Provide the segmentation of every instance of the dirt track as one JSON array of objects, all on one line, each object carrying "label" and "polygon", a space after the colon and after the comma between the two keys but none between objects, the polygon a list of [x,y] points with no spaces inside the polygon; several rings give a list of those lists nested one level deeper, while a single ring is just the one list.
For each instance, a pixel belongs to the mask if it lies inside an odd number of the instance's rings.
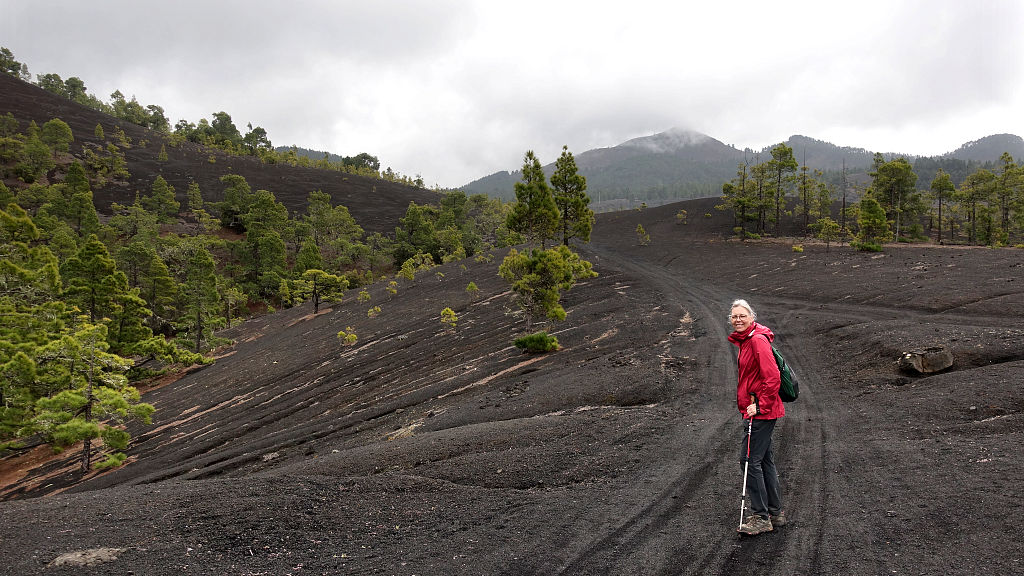
[{"label": "dirt track", "polygon": [[[523,322],[503,312],[505,284],[493,274],[498,262],[445,266],[442,280],[427,273],[389,299],[378,285],[369,304],[349,302],[313,318],[306,309],[286,311],[236,327],[234,354],[145,396],[159,408],[152,428],[136,430],[131,464],[58,495],[1,502],[0,551],[9,574],[989,574],[1021,571],[1019,479],[1024,342],[1020,251],[895,247],[878,256],[813,246],[797,254],[786,244],[741,245],[718,238],[718,216],[680,225],[671,206],[602,217],[585,255],[601,275],[568,293],[568,320],[554,328],[564,350],[543,357],[522,356],[508,344]],[[725,309],[734,297],[748,297],[801,377],[803,394],[776,431],[777,458],[791,524],[770,534],[743,540],[736,535],[741,477],[737,463],[742,423],[733,405],[734,355],[726,337]],[[958,361],[951,370],[927,379],[900,374],[894,364],[901,351],[939,343],[952,347]],[[118,559],[93,568],[43,568],[60,553],[102,547],[123,549]],[[47,493],[66,479],[53,466],[32,472],[18,485],[27,495]],[[457,334],[445,334],[436,315],[445,304],[456,308],[461,320]],[[361,339],[354,348],[340,348],[334,334],[346,326],[356,326]],[[653,244],[642,248],[630,240],[639,221],[650,231]],[[482,294],[471,302],[463,288],[472,279]],[[379,302],[384,314],[369,320],[364,309]]]}]

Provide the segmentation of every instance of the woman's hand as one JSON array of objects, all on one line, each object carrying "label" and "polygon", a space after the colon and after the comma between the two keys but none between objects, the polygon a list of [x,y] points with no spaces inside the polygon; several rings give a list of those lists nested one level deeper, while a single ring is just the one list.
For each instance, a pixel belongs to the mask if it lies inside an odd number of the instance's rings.
[{"label": "woman's hand", "polygon": [[757,407],[756,403],[752,403],[747,407],[746,412],[747,416],[751,418],[754,417],[757,413]]}]

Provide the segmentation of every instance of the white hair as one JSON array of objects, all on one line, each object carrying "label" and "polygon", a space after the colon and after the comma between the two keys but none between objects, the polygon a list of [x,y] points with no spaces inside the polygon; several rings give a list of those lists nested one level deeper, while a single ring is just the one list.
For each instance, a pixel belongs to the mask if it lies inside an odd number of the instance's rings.
[{"label": "white hair", "polygon": [[747,310],[750,315],[752,320],[756,320],[757,316],[756,313],[748,302],[744,299],[735,299],[730,307],[730,316],[731,314],[731,310],[736,307],[741,307]]}]

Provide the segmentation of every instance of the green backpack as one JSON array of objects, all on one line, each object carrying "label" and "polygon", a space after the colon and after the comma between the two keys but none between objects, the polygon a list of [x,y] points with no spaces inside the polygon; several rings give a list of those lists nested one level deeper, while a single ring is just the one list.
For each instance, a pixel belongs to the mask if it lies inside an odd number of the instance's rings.
[{"label": "green backpack", "polygon": [[792,370],[779,351],[769,341],[776,363],[780,373],[780,380],[779,397],[784,402],[791,402],[797,400],[799,393],[799,386],[795,374]]}]

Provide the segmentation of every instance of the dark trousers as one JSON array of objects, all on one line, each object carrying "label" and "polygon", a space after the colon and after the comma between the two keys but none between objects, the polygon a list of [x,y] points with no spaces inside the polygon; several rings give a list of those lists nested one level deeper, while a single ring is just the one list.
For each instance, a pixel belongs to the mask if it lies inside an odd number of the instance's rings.
[{"label": "dark trousers", "polygon": [[[750,511],[767,519],[771,515],[777,515],[782,509],[777,472],[773,457],[772,442],[773,431],[776,423],[774,419],[766,420],[754,419],[750,439],[750,459],[748,472],[747,485],[750,496]],[[741,450],[740,466],[742,471],[747,456],[746,429],[749,421],[743,420],[743,442]]]}]

